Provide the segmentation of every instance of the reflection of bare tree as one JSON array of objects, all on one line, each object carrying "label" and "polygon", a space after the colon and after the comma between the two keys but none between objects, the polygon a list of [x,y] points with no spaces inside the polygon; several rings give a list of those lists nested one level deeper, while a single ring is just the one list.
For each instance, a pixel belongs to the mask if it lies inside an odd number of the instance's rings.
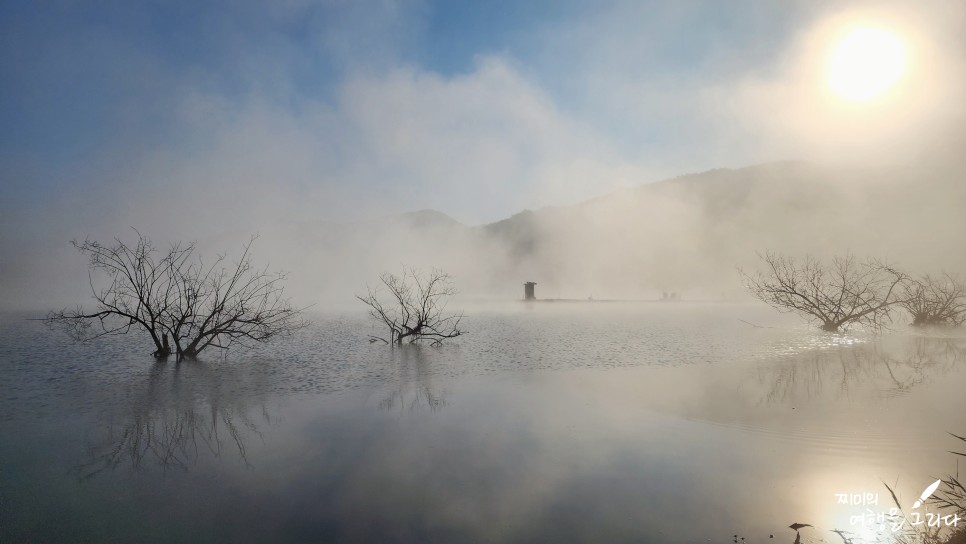
[{"label": "reflection of bare tree", "polygon": [[[245,440],[253,435],[262,437],[247,402],[222,390],[213,378],[198,375],[186,376],[182,374],[184,367],[172,368],[162,362],[154,367],[143,390],[135,393],[133,410],[123,415],[120,424],[113,418],[99,430],[99,436],[88,445],[89,460],[73,469],[80,479],[89,479],[106,470],[114,470],[127,466],[136,471],[154,465],[164,470],[178,468],[186,471],[204,457],[219,458],[228,453],[236,454],[247,466],[248,462]],[[270,422],[271,418],[263,403],[260,416],[263,421]]]},{"label": "reflection of bare tree", "polygon": [[966,363],[966,340],[953,338],[908,337],[889,344],[878,342],[811,351],[788,359],[760,364],[757,369],[758,382],[768,386],[764,395],[764,402],[779,403],[796,397],[817,398],[831,393],[835,396],[848,398],[860,389],[893,396],[903,394],[932,377],[944,374]]},{"label": "reflection of bare tree", "polygon": [[403,410],[415,411],[424,408],[428,408],[434,412],[441,410],[446,404],[446,393],[435,385],[433,379],[433,370],[425,347],[418,345],[404,345],[396,348],[393,353],[398,359],[395,366],[397,374],[395,382],[392,388],[379,404],[379,408],[386,411]]}]

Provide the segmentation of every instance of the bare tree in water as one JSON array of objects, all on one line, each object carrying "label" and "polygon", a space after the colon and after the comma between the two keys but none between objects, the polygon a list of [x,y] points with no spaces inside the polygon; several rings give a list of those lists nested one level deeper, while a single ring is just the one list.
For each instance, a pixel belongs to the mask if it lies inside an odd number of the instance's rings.
[{"label": "bare tree in water", "polygon": [[300,312],[284,295],[284,274],[256,268],[250,262],[249,253],[254,237],[245,245],[241,258],[231,265],[223,254],[208,265],[196,254],[194,244],[174,244],[162,252],[146,237],[138,233],[137,242],[132,245],[118,238],[109,246],[96,241],[72,242],[73,246],[89,258],[89,283],[95,303],[91,311],[80,307],[49,313],[44,320],[51,326],[63,326],[75,340],[85,341],[104,336],[129,333],[133,328],[146,331],[154,344],[156,357],[162,358],[174,353],[179,359],[196,356],[209,346],[226,350],[234,345],[248,341],[263,342],[301,327]]},{"label": "bare tree in water", "polygon": [[962,325],[966,320],[966,282],[960,277],[956,277],[949,274],[944,274],[939,277],[927,275],[917,279],[909,279],[903,283],[900,303],[912,316],[914,326],[942,325]]},{"label": "bare tree in water", "polygon": [[[385,273],[380,275],[381,286],[374,289],[369,288],[367,296],[356,296],[370,308],[370,316],[388,328],[388,337],[371,336],[372,341],[379,340],[392,344],[415,343],[421,341],[429,341],[437,345],[448,339],[458,337],[466,332],[460,329],[462,314],[447,313],[447,304],[456,291],[448,274],[436,269],[424,274],[412,268],[404,268],[400,275]],[[387,289],[384,302],[380,296],[383,288]]]},{"label": "bare tree in water", "polygon": [[833,332],[856,323],[877,330],[891,319],[892,307],[900,301],[898,294],[900,285],[906,278],[905,274],[878,260],[859,260],[851,254],[833,258],[830,265],[808,255],[800,261],[772,252],[760,256],[766,265],[766,270],[751,274],[740,271],[747,289],[757,298],[781,311],[794,311],[820,324],[823,330]]}]

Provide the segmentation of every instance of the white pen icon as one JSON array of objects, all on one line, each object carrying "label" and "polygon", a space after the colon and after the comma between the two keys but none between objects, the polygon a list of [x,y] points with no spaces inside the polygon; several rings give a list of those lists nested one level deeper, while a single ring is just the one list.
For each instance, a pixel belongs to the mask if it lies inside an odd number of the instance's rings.
[{"label": "white pen icon", "polygon": [[913,504],[912,509],[915,509],[922,505],[923,502],[927,499],[934,493],[941,483],[941,480],[937,480],[927,487],[921,495],[919,499]]}]

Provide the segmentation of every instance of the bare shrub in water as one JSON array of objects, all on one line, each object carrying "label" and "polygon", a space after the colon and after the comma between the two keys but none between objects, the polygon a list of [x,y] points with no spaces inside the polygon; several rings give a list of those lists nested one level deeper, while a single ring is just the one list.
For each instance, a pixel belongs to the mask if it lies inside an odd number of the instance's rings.
[{"label": "bare shrub in water", "polygon": [[961,326],[966,320],[966,282],[961,278],[945,273],[938,277],[927,275],[917,279],[910,278],[903,282],[900,305],[911,314],[913,326],[948,325]]},{"label": "bare shrub in water", "polygon": [[[371,339],[393,344],[414,343],[421,341],[429,341],[437,345],[448,339],[458,337],[466,332],[459,328],[462,314],[451,314],[446,311],[447,304],[456,291],[448,274],[435,268],[426,275],[412,268],[404,268],[399,276],[387,272],[380,275],[381,287],[369,288],[366,296],[356,296],[370,308],[370,316],[388,328],[388,339],[372,335]],[[379,298],[383,287],[387,290],[385,301]]]},{"label": "bare shrub in water", "polygon": [[44,321],[51,326],[63,326],[75,340],[85,341],[104,336],[125,334],[136,328],[147,332],[155,346],[154,356],[162,358],[175,353],[179,359],[196,356],[209,347],[226,350],[234,345],[248,341],[263,342],[301,327],[300,313],[283,294],[284,274],[256,268],[251,264],[249,253],[254,237],[245,245],[241,258],[230,265],[223,254],[207,265],[195,252],[194,244],[173,244],[165,251],[158,250],[148,238],[138,233],[138,239],[133,245],[116,238],[111,246],[96,241],[72,242],[75,248],[89,257],[90,285],[95,304],[91,311],[80,307],[48,313]]},{"label": "bare shrub in water", "polygon": [[747,289],[758,299],[782,311],[794,311],[819,324],[823,330],[834,332],[854,324],[877,330],[891,320],[892,306],[899,302],[898,288],[907,276],[891,266],[875,259],[859,260],[851,253],[833,258],[830,265],[808,255],[801,261],[772,252],[766,252],[761,258],[767,266],[765,270],[752,274],[739,270]]}]

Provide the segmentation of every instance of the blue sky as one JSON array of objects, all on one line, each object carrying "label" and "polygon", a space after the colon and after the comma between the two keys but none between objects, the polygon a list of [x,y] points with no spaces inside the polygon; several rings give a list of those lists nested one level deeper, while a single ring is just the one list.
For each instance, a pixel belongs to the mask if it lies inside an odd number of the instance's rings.
[{"label": "blue sky", "polygon": [[[572,203],[618,188],[687,172],[790,158],[811,158],[818,136],[799,119],[775,114],[792,100],[800,52],[812,29],[833,11],[864,4],[812,1],[659,2],[493,1],[468,2],[316,1],[33,2],[13,0],[0,4],[0,161],[4,221],[21,221],[23,213],[54,215],[65,233],[143,221],[155,226],[175,222],[188,231],[273,220],[351,219],[424,208],[437,208],[471,224],[496,220],[526,208]],[[936,1],[921,19],[931,24],[956,11],[954,2]],[[239,210],[226,219],[204,211],[212,199],[221,197]],[[171,221],[172,209],[191,216],[207,215],[207,221]],[[923,29],[936,36],[955,35],[955,26]]]},{"label": "blue sky", "polygon": [[[713,2],[668,10],[665,2],[631,2],[633,16],[615,24],[617,33],[600,41],[653,34],[652,51],[609,51],[605,60],[586,52],[587,32],[571,41],[550,38],[556,30],[571,31],[574,25],[620,11],[620,4],[539,1],[441,2],[318,2],[271,8],[244,2],[10,2],[0,6],[3,78],[1,108],[4,151],[42,154],[46,159],[72,160],[109,139],[115,122],[144,123],[140,135],[153,140],[149,131],[164,129],[164,97],[180,91],[169,87],[184,82],[231,97],[241,97],[262,83],[249,62],[268,62],[280,71],[292,95],[278,99],[329,99],[334,87],[351,71],[384,70],[396,65],[411,65],[446,76],[471,72],[479,55],[500,55],[511,59],[567,106],[579,109],[579,81],[587,76],[584,64],[601,60],[623,64],[628,74],[689,76],[692,72],[719,69],[705,62],[722,48],[743,52],[743,63],[767,65],[807,11],[790,2],[778,10],[773,3],[749,2],[728,4]],[[138,119],[119,119],[123,106],[138,108]],[[661,28],[670,18],[675,28]]]}]

